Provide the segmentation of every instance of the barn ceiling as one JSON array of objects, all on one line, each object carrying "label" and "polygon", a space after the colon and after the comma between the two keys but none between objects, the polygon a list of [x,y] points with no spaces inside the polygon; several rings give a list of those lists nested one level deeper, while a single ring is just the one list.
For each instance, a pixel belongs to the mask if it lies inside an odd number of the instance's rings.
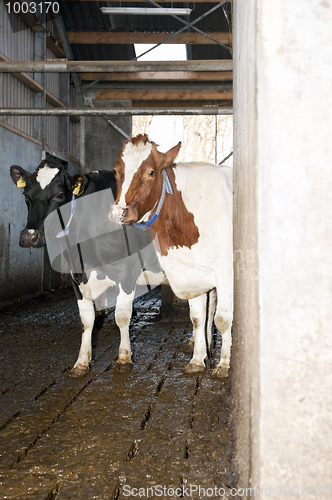
[{"label": "barn ceiling", "polygon": [[[155,107],[184,108],[207,107],[232,108],[232,70],[216,71],[212,62],[211,70],[192,70],[191,61],[228,60],[232,59],[232,6],[231,1],[220,4],[206,0],[199,2],[177,2],[167,3],[162,0],[158,3],[163,7],[188,7],[193,10],[189,16],[181,16],[187,23],[191,23],[200,17],[199,21],[172,38],[171,42],[186,44],[187,61],[182,71],[170,71],[168,64],[163,72],[159,67],[158,71],[115,72],[100,80],[106,73],[79,72],[79,76],[86,101],[92,98],[98,105],[105,106],[108,100],[130,100],[133,108]],[[79,61],[127,61],[134,60],[136,56],[134,43],[157,44],[168,38],[186,25],[171,15],[104,15],[100,7],[114,6],[119,7],[153,7],[150,2],[131,2],[120,0],[116,2],[88,1],[83,0],[78,2],[68,1],[60,2],[61,16],[57,21],[56,37],[67,58]],[[208,15],[204,15],[213,8],[213,12]]]}]

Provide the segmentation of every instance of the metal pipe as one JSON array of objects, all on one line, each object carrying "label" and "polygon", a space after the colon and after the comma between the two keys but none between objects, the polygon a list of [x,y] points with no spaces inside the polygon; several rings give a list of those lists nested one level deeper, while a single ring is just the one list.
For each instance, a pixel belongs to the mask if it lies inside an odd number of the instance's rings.
[{"label": "metal pipe", "polygon": [[0,72],[8,73],[17,72],[59,72],[63,73],[70,72],[144,72],[167,71],[229,71],[233,70],[233,60],[206,60],[184,61],[64,61],[58,60],[56,61],[0,61]]},{"label": "metal pipe", "polygon": [[127,108],[90,108],[86,107],[80,108],[0,108],[0,116],[88,116],[86,115],[95,116],[124,116],[157,115],[233,115],[233,108],[220,108],[213,106],[208,106],[210,107],[180,109],[164,108],[159,108],[141,109],[137,108],[133,109]]},{"label": "metal pipe", "polygon": [[105,118],[108,123],[124,137],[129,140],[130,138],[130,137],[125,131],[115,124],[112,120],[108,119]]},{"label": "metal pipe", "polygon": [[229,158],[233,155],[233,151],[225,157],[220,163],[219,161],[219,165],[221,165]]},{"label": "metal pipe", "polygon": [[193,9],[187,8],[166,8],[160,7],[162,8],[157,9],[142,7],[100,7],[103,14],[139,15],[189,15]]}]

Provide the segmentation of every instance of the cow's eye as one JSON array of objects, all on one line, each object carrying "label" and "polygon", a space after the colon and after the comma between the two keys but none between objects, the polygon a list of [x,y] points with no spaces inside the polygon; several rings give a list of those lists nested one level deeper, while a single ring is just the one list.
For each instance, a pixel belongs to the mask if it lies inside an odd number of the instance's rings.
[{"label": "cow's eye", "polygon": [[63,200],[65,196],[64,193],[61,192],[57,194],[53,199],[53,200],[57,201],[61,201]]},{"label": "cow's eye", "polygon": [[155,173],[155,171],[154,170],[150,170],[149,172],[149,176],[153,177]]}]

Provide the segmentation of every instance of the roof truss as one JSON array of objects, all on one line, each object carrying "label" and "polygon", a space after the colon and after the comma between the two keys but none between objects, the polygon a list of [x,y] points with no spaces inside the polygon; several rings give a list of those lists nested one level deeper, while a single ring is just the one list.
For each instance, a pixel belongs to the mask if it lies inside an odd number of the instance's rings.
[{"label": "roof truss", "polygon": [[[224,84],[233,80],[232,60],[147,61],[74,61],[71,49],[71,44],[154,44],[158,46],[164,43],[195,45],[216,44],[226,46],[232,44],[232,33],[203,32],[194,26],[197,22],[225,4],[227,0],[222,0],[201,16],[189,23],[177,17],[184,25],[181,29],[174,33],[92,32],[80,32],[66,31],[63,26],[59,31],[59,17],[55,20],[57,27],[57,33],[64,49],[47,34],[47,44],[58,57],[66,55],[67,59],[57,59],[46,61],[10,61],[6,58],[0,58],[0,72],[9,72],[36,92],[41,92],[40,86],[27,72],[70,72],[77,79],[76,86],[80,91],[80,81],[86,82],[84,88],[94,100],[131,100],[133,108],[144,109],[148,101],[152,108],[173,109],[175,114],[182,107],[187,109],[210,106],[211,102],[216,109],[231,109],[233,95],[231,87]],[[30,13],[24,16],[24,20],[33,31],[45,30]],[[47,91],[46,96],[48,102],[57,109],[65,106]],[[217,3],[212,0],[204,0],[200,3]],[[145,88],[139,88],[139,82],[145,82]],[[158,7],[154,0],[148,0],[148,2]],[[213,82],[220,82],[219,86],[213,86]],[[164,88],[160,88],[161,81],[165,83]],[[192,28],[196,32],[189,32],[187,28]],[[161,4],[167,0],[158,0]],[[70,116],[76,116],[73,111]],[[175,83],[180,84],[175,88]]]},{"label": "roof truss", "polygon": [[82,31],[80,32],[67,32],[69,42],[73,44],[157,44],[161,43],[170,44],[188,44],[192,45],[197,44],[213,44],[215,43],[211,38],[223,44],[230,44],[232,41],[232,33],[217,33],[219,32],[205,33],[210,37],[208,38],[200,33],[187,32],[178,34],[168,41],[164,41],[167,36],[167,33],[152,33],[114,32],[90,32]]}]

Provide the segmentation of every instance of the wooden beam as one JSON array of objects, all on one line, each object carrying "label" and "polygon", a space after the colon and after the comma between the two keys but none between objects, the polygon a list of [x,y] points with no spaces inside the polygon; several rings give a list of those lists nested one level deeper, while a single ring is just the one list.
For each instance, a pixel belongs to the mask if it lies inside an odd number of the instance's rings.
[{"label": "wooden beam", "polygon": [[[75,44],[156,44],[160,43],[168,37],[172,33],[151,33],[115,32],[79,32],[66,32],[70,43]],[[181,33],[166,43],[171,44],[214,44],[214,42],[203,35],[199,33],[185,32],[186,33]],[[232,41],[232,34],[230,33],[209,32],[208,35],[223,44],[230,44]]]},{"label": "wooden beam", "polygon": [[[0,120],[0,127],[6,128],[6,129],[11,131],[29,141],[33,142],[39,146],[43,146],[43,143],[31,135],[29,135],[16,128],[11,125]],[[47,146],[48,148],[56,154],[63,158],[67,157],[65,152],[59,151],[56,149],[52,148],[52,146]],[[80,166],[80,161],[79,159],[74,157],[75,156],[70,156],[69,159],[74,162],[79,164]],[[75,118],[79,118],[76,115]]]},{"label": "wooden beam", "polygon": [[[38,83],[29,75],[26,73],[21,73],[13,72],[12,75],[13,76],[27,86],[30,90],[39,92],[43,91],[43,87]],[[0,52],[0,61],[5,61],[7,62],[11,60],[2,53]]]},{"label": "wooden beam", "polygon": [[[183,71],[165,72],[161,71],[159,72],[148,72],[126,73],[114,73],[106,77],[102,80],[103,82],[114,81],[126,81],[130,82],[143,81],[233,81],[233,71],[222,71],[218,72],[208,71]],[[82,81],[93,81],[103,76],[101,73],[79,73],[80,77]],[[105,76],[108,73],[104,73]]]},{"label": "wooden beam", "polygon": [[[193,101],[183,101],[185,100],[177,101],[151,101],[148,105],[150,109],[169,109],[169,110],[182,108],[184,109],[188,108],[190,109],[193,105]],[[207,110],[211,109],[211,114],[214,114],[213,110],[217,109],[223,109],[232,110],[233,106],[232,101],[230,102],[218,100],[214,100],[212,104],[207,104],[207,101],[203,100],[194,100],[194,106],[200,108]],[[138,101],[132,100],[132,109],[146,109],[147,105],[146,101]],[[231,112],[225,114],[233,114]]]},{"label": "wooden beam", "polygon": [[8,61],[0,62],[0,72],[45,72],[49,73],[84,72],[128,72],[173,71],[231,71],[233,68],[233,60],[197,60],[175,61],[64,61],[59,59],[54,61]]},{"label": "wooden beam", "polygon": [[[11,75],[28,87],[31,90],[37,92],[43,92],[43,87],[29,75],[26,73],[11,73]],[[50,104],[55,107],[61,107],[65,109],[66,105],[50,92],[46,90],[46,101]],[[0,52],[0,61],[11,61],[4,54]],[[79,121],[77,117],[73,117],[75,122]]]},{"label": "wooden beam", "polygon": [[[32,136],[27,134],[16,128],[0,120],[0,126],[7,129],[24,138],[39,145],[39,146],[43,146],[43,143]],[[61,152],[52,147],[48,145],[48,148],[55,153],[61,157],[65,157],[67,153]],[[80,164],[80,160],[72,156],[70,156],[70,160],[76,163]],[[79,117],[74,117],[77,118]]]},{"label": "wooden beam", "polygon": [[179,101],[184,100],[233,100],[233,93],[231,90],[221,89],[201,89],[197,90],[193,89],[171,89],[167,90],[161,89],[99,89],[95,91],[95,98],[98,100],[142,100],[147,101],[158,100],[162,101],[171,100],[175,100]]},{"label": "wooden beam", "polygon": [[4,122],[0,119],[0,126],[7,129],[8,130],[15,133],[20,136],[33,142],[41,146],[43,145],[43,143],[35,138],[8,124]]}]

